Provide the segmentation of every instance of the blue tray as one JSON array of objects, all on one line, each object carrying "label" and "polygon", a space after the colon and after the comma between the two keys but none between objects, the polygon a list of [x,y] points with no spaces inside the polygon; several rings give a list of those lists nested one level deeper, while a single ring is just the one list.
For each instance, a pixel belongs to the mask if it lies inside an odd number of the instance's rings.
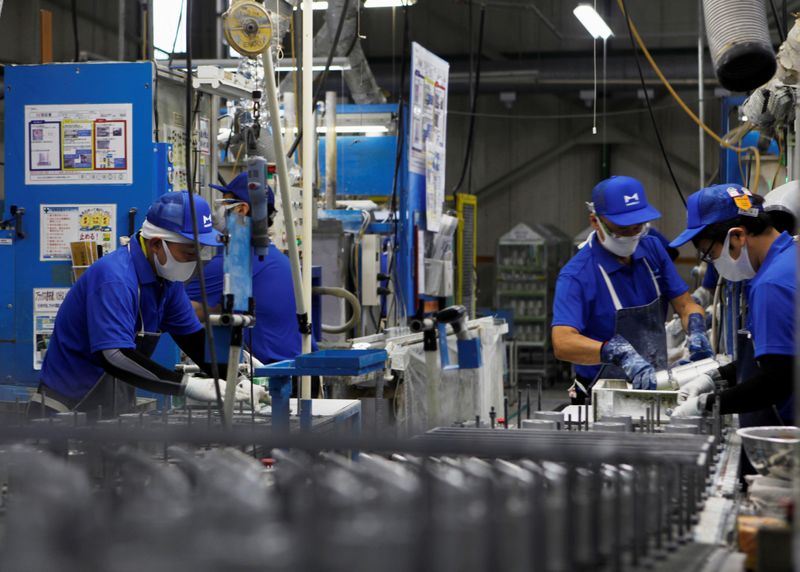
[{"label": "blue tray", "polygon": [[387,351],[378,349],[352,350],[329,349],[298,356],[295,360],[295,365],[300,368],[311,369],[344,370],[342,369],[358,370],[368,368],[377,364],[384,364],[388,356]]}]

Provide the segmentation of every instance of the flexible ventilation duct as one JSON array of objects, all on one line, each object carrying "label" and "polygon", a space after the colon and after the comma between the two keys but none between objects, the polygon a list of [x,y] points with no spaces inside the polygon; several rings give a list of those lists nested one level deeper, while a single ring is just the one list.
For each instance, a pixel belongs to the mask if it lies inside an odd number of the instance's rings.
[{"label": "flexible ventilation duct", "polygon": [[703,6],[708,42],[717,78],[722,86],[732,91],[748,91],[762,85],[772,78],[776,70],[775,54],[771,45],[764,4],[763,0],[703,0]]},{"label": "flexible ventilation duct", "polygon": [[[386,103],[386,98],[376,81],[362,48],[358,28],[358,9],[360,0],[349,0],[345,14],[342,31],[333,55],[347,58],[349,68],[343,71],[344,78],[354,102],[358,104],[375,104]],[[345,8],[345,0],[330,0],[326,11],[324,24],[314,36],[314,57],[327,57],[332,48],[336,30]],[[293,71],[281,82],[280,89],[281,93],[294,92]],[[315,79],[320,72],[314,72]]]}]

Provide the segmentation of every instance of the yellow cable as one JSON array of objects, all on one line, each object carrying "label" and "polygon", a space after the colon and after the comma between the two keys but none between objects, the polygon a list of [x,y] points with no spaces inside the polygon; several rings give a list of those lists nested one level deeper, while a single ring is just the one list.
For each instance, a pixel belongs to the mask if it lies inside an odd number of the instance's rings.
[{"label": "yellow cable", "polygon": [[698,126],[702,128],[705,132],[721,146],[734,151],[740,156],[744,153],[750,152],[754,155],[756,163],[755,172],[755,188],[751,191],[756,194],[759,186],[760,174],[760,153],[756,147],[749,147],[743,148],[732,145],[724,140],[696,116],[696,115],[688,106],[677,93],[662,72],[654,60],[639,34],[637,29],[632,20],[626,13],[622,0],[617,0],[617,3],[623,15],[627,20],[629,24],[633,35],[640,48],[654,71],[671,95],[681,107]]}]

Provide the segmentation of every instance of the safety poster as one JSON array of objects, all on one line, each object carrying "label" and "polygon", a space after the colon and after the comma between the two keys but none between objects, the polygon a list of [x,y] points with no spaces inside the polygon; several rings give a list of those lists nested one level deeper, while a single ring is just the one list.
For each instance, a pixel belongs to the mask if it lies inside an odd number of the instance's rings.
[{"label": "safety poster", "polygon": [[132,183],[132,104],[119,104],[31,105],[25,106],[25,183],[31,185],[101,184]]},{"label": "safety poster", "polygon": [[425,177],[427,231],[438,231],[445,197],[446,126],[449,64],[417,43],[412,43],[411,142],[409,156],[409,171]]},{"label": "safety poster", "polygon": [[40,370],[43,362],[45,353],[53,332],[56,315],[70,288],[33,288],[33,366],[34,370]]},{"label": "safety poster", "polygon": [[40,261],[71,261],[70,243],[80,241],[84,242],[92,241],[103,247],[103,252],[107,253],[116,249],[116,204],[40,204]]}]

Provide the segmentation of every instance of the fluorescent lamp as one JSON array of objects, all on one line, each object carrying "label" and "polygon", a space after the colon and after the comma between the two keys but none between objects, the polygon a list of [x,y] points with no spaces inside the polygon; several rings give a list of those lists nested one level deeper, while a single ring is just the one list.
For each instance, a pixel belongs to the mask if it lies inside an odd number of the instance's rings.
[{"label": "fluorescent lamp", "polygon": [[[281,72],[296,71],[298,67],[294,66],[275,66],[275,71]],[[352,69],[349,65],[345,66],[341,65],[332,65],[328,68],[330,72],[331,71],[342,71]],[[323,65],[312,65],[312,71],[325,71],[325,66]]]},{"label": "fluorescent lamp", "polygon": [[[382,133],[388,133],[388,127],[381,125],[342,125],[335,128],[336,133],[363,133],[367,134]],[[317,127],[317,133],[326,133],[326,127]]]},{"label": "fluorescent lamp", "polygon": [[[364,8],[382,8],[397,7],[410,6],[415,5],[417,0],[365,0],[364,4]],[[328,10],[328,1],[314,1],[312,4],[312,10]],[[303,4],[301,4],[299,9],[303,10]],[[297,10],[296,6],[293,10]]]},{"label": "fluorescent lamp", "polygon": [[[335,128],[336,133],[351,134],[355,133],[374,134],[388,133],[388,127],[381,125],[340,125]],[[326,134],[326,127],[321,126],[316,128],[316,132],[320,134]],[[298,133],[298,128],[296,127],[292,129],[294,133]],[[286,128],[281,129],[282,134],[285,134]]]},{"label": "fluorescent lamp", "polygon": [[417,0],[365,0],[364,5],[365,8],[381,8],[396,7],[411,6],[415,4]]},{"label": "fluorescent lamp", "polygon": [[573,12],[576,17],[595,40],[599,38],[606,40],[614,34],[600,15],[595,10],[590,4],[580,4],[575,8]]}]

